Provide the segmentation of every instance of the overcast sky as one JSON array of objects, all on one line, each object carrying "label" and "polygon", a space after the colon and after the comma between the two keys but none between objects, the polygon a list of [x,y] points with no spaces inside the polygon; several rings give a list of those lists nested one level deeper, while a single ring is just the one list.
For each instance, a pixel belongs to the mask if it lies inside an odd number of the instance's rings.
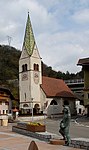
[{"label": "overcast sky", "polygon": [[52,66],[53,70],[65,72],[68,71],[71,73],[75,73],[80,71],[81,67],[77,66],[77,63],[80,58],[89,57],[89,0],[0,0],[0,44],[8,44],[8,36],[12,37],[11,44],[11,46],[13,46],[20,50],[22,49],[22,44],[23,42],[26,23],[28,11],[29,11],[31,21],[35,38],[38,49],[42,58],[42,61],[49,66]]}]

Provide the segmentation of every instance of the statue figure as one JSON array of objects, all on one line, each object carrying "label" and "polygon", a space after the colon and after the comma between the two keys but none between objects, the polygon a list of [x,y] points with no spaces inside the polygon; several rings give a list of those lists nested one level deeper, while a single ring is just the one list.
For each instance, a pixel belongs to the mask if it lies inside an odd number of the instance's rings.
[{"label": "statue figure", "polygon": [[63,113],[63,118],[61,122],[60,123],[60,130],[59,131],[63,137],[63,138],[65,141],[65,145],[67,145],[68,146],[70,142],[70,139],[69,130],[71,117],[69,105],[68,101],[64,101],[64,103],[63,108],[64,106]]}]

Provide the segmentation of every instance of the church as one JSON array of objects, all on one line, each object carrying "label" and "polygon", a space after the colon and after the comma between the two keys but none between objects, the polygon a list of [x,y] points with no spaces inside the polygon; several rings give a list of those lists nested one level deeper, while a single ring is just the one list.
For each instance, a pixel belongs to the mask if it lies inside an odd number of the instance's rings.
[{"label": "church", "polygon": [[19,86],[20,104],[20,108],[21,112],[25,114],[28,114],[32,113],[32,108],[35,114],[36,113],[44,113],[44,112],[49,116],[51,116],[53,114],[62,114],[64,100],[68,100],[71,110],[72,114],[74,114],[76,110],[75,106],[75,102],[76,98],[72,91],[70,90],[63,80],[42,76],[41,59],[38,48],[36,44],[30,18],[29,13],[28,14],[26,26],[24,39],[22,49],[21,55],[19,61]]}]

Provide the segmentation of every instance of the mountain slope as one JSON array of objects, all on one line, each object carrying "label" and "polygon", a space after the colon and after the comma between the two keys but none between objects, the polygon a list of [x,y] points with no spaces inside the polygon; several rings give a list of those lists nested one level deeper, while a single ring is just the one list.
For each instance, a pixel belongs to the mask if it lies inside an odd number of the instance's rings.
[{"label": "mountain slope", "polygon": [[22,52],[12,47],[2,45],[4,46],[1,46],[0,44],[0,81],[1,83],[6,81],[7,80],[11,80],[16,79],[18,78],[19,64],[19,58],[21,53]]}]

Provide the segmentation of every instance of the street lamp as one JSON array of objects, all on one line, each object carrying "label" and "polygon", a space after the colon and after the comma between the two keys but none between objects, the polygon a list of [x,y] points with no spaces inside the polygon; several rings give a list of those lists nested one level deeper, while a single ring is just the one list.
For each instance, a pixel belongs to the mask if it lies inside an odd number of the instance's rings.
[{"label": "street lamp", "polygon": [[32,123],[33,121],[33,98],[31,98],[32,108]]}]

